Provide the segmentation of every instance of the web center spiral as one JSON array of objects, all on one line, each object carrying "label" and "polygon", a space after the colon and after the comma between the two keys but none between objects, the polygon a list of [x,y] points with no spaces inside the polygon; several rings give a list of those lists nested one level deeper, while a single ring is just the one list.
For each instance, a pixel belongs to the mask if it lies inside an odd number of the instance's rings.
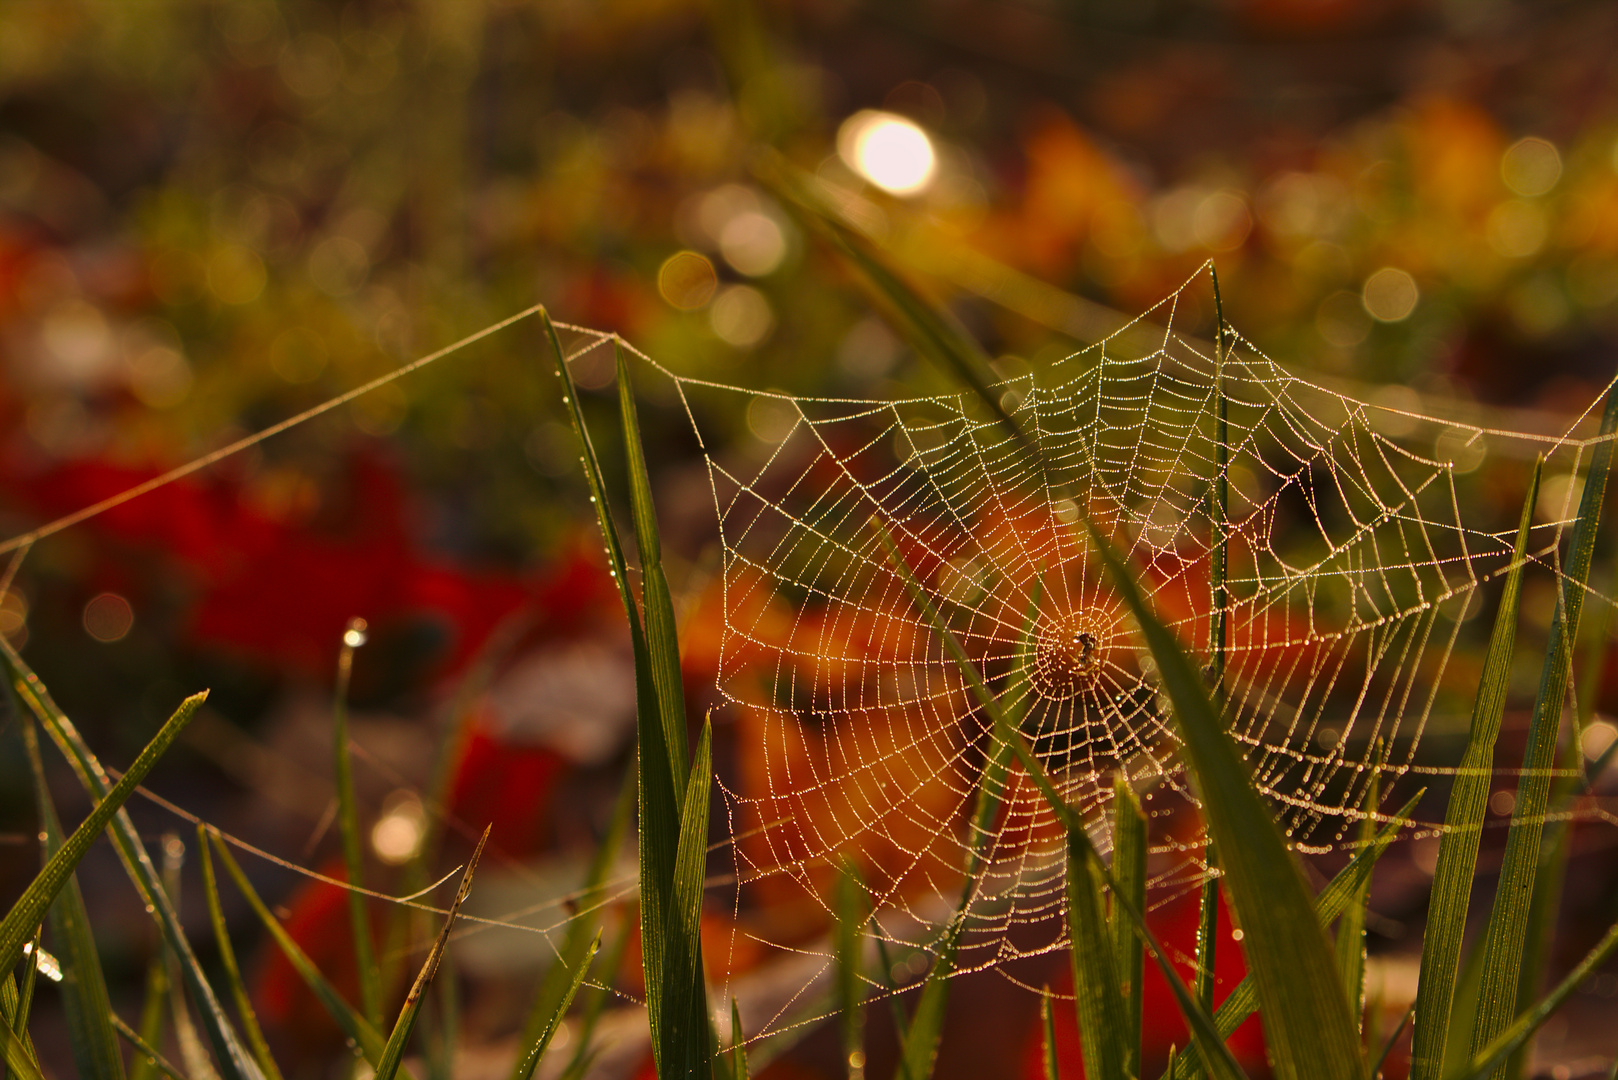
[{"label": "web center spiral", "polygon": [[1082,613],[1046,622],[1039,631],[1033,653],[1030,677],[1034,691],[1047,700],[1064,700],[1080,695],[1091,689],[1099,680],[1112,634]]}]

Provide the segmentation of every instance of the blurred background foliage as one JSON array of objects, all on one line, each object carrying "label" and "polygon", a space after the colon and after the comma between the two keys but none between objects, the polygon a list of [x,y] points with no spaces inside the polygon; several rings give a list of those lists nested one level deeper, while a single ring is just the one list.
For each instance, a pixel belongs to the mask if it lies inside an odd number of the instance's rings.
[{"label": "blurred background foliage", "polygon": [[[846,191],[851,214],[1013,370],[1068,354],[1173,291],[1208,258],[1217,260],[1231,321],[1286,366],[1397,407],[1472,401],[1516,419],[1581,412],[1611,377],[1618,325],[1618,10],[1607,3],[1395,0],[707,0],[0,0],[0,524],[12,536],[208,451],[540,301],[559,319],[621,333],[680,374],[796,393],[879,396],[944,385],[875,314],[855,282],[758,179],[780,157]],[[0,606],[0,624],[104,746],[132,752],[181,691],[212,684],[221,724],[190,741],[173,768],[190,806],[316,858],[332,841],[310,825],[328,798],[320,726],[342,626],[359,613],[376,631],[355,672],[359,737],[379,750],[371,802],[395,814],[432,755],[418,721],[516,613],[532,641],[606,642],[523,687],[623,670],[611,595],[593,566],[580,472],[535,333],[517,327],[162,493],[39,544]],[[464,812],[511,820],[510,854],[552,850],[600,825],[624,743],[580,748],[575,721],[519,736],[518,705],[486,727],[545,750],[521,760],[475,741],[460,768]],[[679,590],[715,569],[709,495],[687,421],[670,401],[644,407]],[[708,419],[753,454],[775,421],[757,408]],[[540,796],[570,782],[608,793],[573,823]],[[19,764],[0,765],[6,822],[28,820]],[[860,148],[882,122],[902,158],[893,176]],[[114,960],[136,971],[147,940],[136,916]],[[19,836],[4,857],[8,885],[33,865]],[[602,392],[611,369],[583,366],[580,386]],[[1205,328],[1211,315],[1189,299],[1176,318]]]}]

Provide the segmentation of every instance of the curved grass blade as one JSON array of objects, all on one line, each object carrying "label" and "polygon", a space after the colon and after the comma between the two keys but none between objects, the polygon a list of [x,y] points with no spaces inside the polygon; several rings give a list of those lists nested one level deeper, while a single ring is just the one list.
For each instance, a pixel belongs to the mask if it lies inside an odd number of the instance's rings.
[{"label": "curved grass blade", "polygon": [[245,1035],[257,1061],[267,1080],[282,1080],[281,1073],[272,1056],[256,1015],[232,945],[219,894],[206,830],[200,824],[197,829],[197,839],[206,900],[220,964],[225,973]]},{"label": "curved grass blade", "polygon": [[1618,923],[1614,923],[1601,940],[1552,992],[1548,994],[1530,1011],[1523,1014],[1484,1047],[1476,1052],[1467,1067],[1455,1075],[1453,1080],[1479,1080],[1492,1074],[1513,1054],[1523,1047],[1538,1029],[1583,982],[1618,951]]},{"label": "curved grass blade", "polygon": [[573,967],[571,975],[545,1026],[535,1040],[525,1043],[514,1074],[524,1080],[528,1080],[544,1055],[563,1020],[600,948],[602,931],[598,930],[577,964]]},{"label": "curved grass blade", "polygon": [[710,720],[704,722],[686,788],[664,945],[663,1011],[660,1026],[653,1035],[664,1043],[659,1076],[705,1076],[711,1068],[708,1040],[709,1023],[700,946],[700,914],[705,879],[712,766],[712,729]]},{"label": "curved grass blade", "polygon": [[493,826],[487,826],[467,863],[455,897],[447,913],[444,925],[406,998],[375,1069],[375,1080],[393,1080],[399,1072],[403,1056],[422,1004],[426,990],[436,975],[446,952],[450,935],[461,907],[468,896],[475,871]]},{"label": "curved grass blade", "polygon": [[374,1027],[380,1028],[382,1015],[382,988],[376,961],[366,897],[361,891],[364,887],[363,862],[363,841],[359,827],[349,747],[348,693],[355,650],[366,641],[366,620],[355,618],[347,625],[340,648],[333,702],[333,757],[338,809],[337,820],[348,881],[352,887],[347,892],[351,934],[358,976],[362,1013]]},{"label": "curved grass blade", "polygon": [[1542,456],[1535,464],[1520,517],[1510,566],[1485,657],[1467,745],[1452,784],[1429,903],[1416,1003],[1411,1062],[1411,1080],[1437,1080],[1442,1068],[1459,967],[1466,917],[1480,839],[1493,777],[1493,751],[1500,731],[1515,645],[1525,552],[1543,468]]},{"label": "curved grass blade", "polygon": [[1358,1037],[1327,941],[1302,876],[1271,815],[1251,781],[1246,765],[1227,734],[1198,672],[1174,636],[1149,607],[1134,577],[1111,544],[1087,517],[1086,528],[1124,603],[1139,624],[1172,702],[1186,753],[1244,937],[1244,951],[1260,996],[1272,1062],[1284,1080],[1361,1080],[1365,1068]]},{"label": "curved grass blade", "polygon": [[[110,833],[125,870],[175,958],[188,994],[196,1005],[224,1080],[264,1080],[221,1006],[198,961],[146,849],[127,812],[120,808],[112,819]],[[104,800],[115,786],[70,719],[61,711],[41,682],[6,639],[0,636],[0,654],[9,670],[12,688],[40,722],[72,766],[82,786],[94,798]],[[176,718],[188,707],[183,702]]]},{"label": "curved grass blade", "polygon": [[1572,645],[1576,638],[1613,451],[1611,436],[1618,427],[1618,394],[1610,394],[1599,429],[1603,438],[1594,445],[1548,641],[1503,862],[1485,937],[1479,1009],[1471,1043],[1477,1053],[1507,1028],[1516,1009],[1523,951],[1527,941],[1535,878],[1538,870],[1561,719],[1566,700]]},{"label": "curved grass blade", "polygon": [[[1147,822],[1139,800],[1125,773],[1121,769],[1114,778],[1113,872],[1130,903],[1138,910],[1145,911],[1147,836]],[[1127,1075],[1138,1075],[1141,1061],[1144,953],[1142,946],[1127,918],[1114,902],[1109,922],[1115,968],[1124,1003],[1123,1030],[1124,1051],[1123,1068]]]},{"label": "curved grass blade", "polygon": [[[581,458],[609,564],[629,625],[636,672],[637,720],[637,777],[639,801],[640,912],[643,972],[651,1031],[662,1031],[666,922],[679,839],[683,785],[673,779],[669,750],[661,721],[661,707],[638,607],[628,583],[626,561],[608,504],[602,470],[579,403],[579,396],[549,314],[541,310],[540,319],[563,390],[563,400],[581,449]],[[653,1034],[654,1060],[662,1068],[662,1041]]]},{"label": "curved grass blade", "polygon": [[[53,940],[61,962],[63,1002],[72,1054],[80,1076],[100,1080],[123,1080],[124,1070],[116,1034],[109,1020],[112,1014],[104,973],[77,876],[72,874],[47,913]],[[34,722],[23,718],[21,724],[25,748],[33,776],[37,808],[46,860],[62,849],[62,825],[49,792]],[[19,1012],[19,1025],[27,1014],[38,963],[28,963],[29,975]],[[33,948],[38,949],[39,935],[36,929]]]},{"label": "curved grass blade", "polygon": [[386,1043],[379,1032],[341,996],[281,924],[253,887],[219,835],[210,830],[210,838],[221,863],[290,964],[347,1038],[375,1069],[380,1060]]},{"label": "curved grass blade", "polygon": [[1415,1013],[1416,1006],[1413,1001],[1402,1015],[1399,1022],[1384,1042],[1382,1048],[1368,1070],[1368,1076],[1373,1080],[1378,1080],[1382,1076],[1384,1067],[1394,1047],[1405,1028],[1411,1021]]}]

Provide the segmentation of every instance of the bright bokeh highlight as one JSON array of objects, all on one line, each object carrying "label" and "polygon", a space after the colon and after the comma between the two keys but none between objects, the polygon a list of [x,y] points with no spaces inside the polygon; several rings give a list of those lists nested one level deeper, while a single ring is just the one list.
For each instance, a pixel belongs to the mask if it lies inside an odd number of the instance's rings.
[{"label": "bright bokeh highlight", "polygon": [[846,119],[839,131],[838,152],[848,166],[871,183],[894,195],[909,196],[920,194],[930,186],[937,173],[937,156],[930,138],[920,126],[900,115],[874,110],[863,110]]}]

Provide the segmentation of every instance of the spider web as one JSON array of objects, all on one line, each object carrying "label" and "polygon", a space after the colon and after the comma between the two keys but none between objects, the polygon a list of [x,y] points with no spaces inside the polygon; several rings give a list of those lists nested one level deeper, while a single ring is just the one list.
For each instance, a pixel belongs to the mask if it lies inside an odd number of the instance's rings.
[{"label": "spider web", "polygon": [[[999,744],[932,622],[911,602],[904,575],[915,575],[987,680],[1105,852],[1114,777],[1122,774],[1143,797],[1152,829],[1151,898],[1161,904],[1206,878],[1200,817],[1149,655],[1084,537],[1084,514],[1125,554],[1156,611],[1203,664],[1211,660],[1212,550],[1222,536],[1228,553],[1224,685],[1229,726],[1293,845],[1307,854],[1351,847],[1359,820],[1385,821],[1415,788],[1451,774],[1468,722],[1489,607],[1484,586],[1508,568],[1519,501],[1535,454],[1547,465],[1528,555],[1543,585],[1557,581],[1560,542],[1577,506],[1589,411],[1560,433],[1515,432],[1363,401],[1291,374],[1234,331],[1222,365],[1196,331],[1199,277],[1100,343],[994,387],[1039,450],[1019,444],[970,393],[878,400],[796,397],[687,378],[629,347],[687,413],[706,460],[722,555],[718,688],[733,752],[720,778],[729,834],[715,849],[735,870],[708,883],[733,889],[732,968],[785,969],[789,985],[750,1042],[822,1020],[835,882],[847,866],[862,885],[872,939],[891,949],[870,988],[884,994],[922,974],[959,910],[965,928],[953,971],[994,970],[1018,982],[1011,962],[1064,949],[1062,828],[1015,764],[988,786]],[[8,583],[33,543],[302,423],[535,313],[534,307],[156,479],[1,544]],[[635,895],[634,875],[615,875],[590,911],[569,908],[575,893],[470,922],[456,937],[499,929],[559,937],[577,917],[597,917]],[[1225,515],[1209,499],[1219,469],[1214,420],[1222,383],[1228,417]],[[348,884],[225,834],[242,851],[345,890]],[[724,423],[743,406],[764,452],[737,450]],[[609,345],[614,335],[558,323],[576,336],[570,363]],[[978,833],[969,820],[986,787],[997,809]],[[1606,620],[1614,601],[1588,589],[1586,619]],[[442,913],[423,897],[364,892],[378,900]],[[143,793],[182,820],[201,820],[180,805]],[[904,573],[886,551],[877,524],[896,540]],[[475,822],[443,824],[475,835]]]},{"label": "spider web", "polygon": [[[988,793],[998,807],[983,832],[970,824],[1001,744],[931,620],[912,600],[904,578],[918,578],[985,680],[1020,717],[1021,731],[1105,852],[1116,775],[1140,792],[1151,824],[1151,898],[1163,903],[1208,876],[1198,805],[1151,656],[1086,538],[1083,514],[1126,556],[1157,614],[1204,665],[1212,663],[1212,550],[1222,536],[1229,556],[1224,604],[1226,722],[1295,849],[1320,854],[1352,845],[1362,819],[1380,822],[1435,776],[1451,775],[1477,686],[1475,656],[1488,632],[1483,586],[1509,567],[1520,499],[1536,453],[1548,460],[1528,557],[1554,573],[1592,440],[1484,428],[1356,400],[1290,374],[1233,331],[1222,370],[1211,345],[1179,326],[1196,278],[1121,331],[1048,367],[993,386],[1037,449],[1016,440],[971,392],[881,401],[750,393],[653,369],[672,380],[704,445],[722,546],[723,630],[718,679],[738,748],[734,788],[721,777],[732,828],[737,914],[786,907],[832,919],[836,877],[849,866],[865,888],[870,933],[916,958],[936,951],[959,910],[964,926],[955,972],[978,970],[1065,948],[1063,831],[1032,782],[1014,763]],[[762,461],[722,454],[704,433],[705,397],[749,393],[753,428],[768,445]],[[1225,515],[1213,503],[1221,374],[1228,417]],[[756,944],[833,958],[825,942],[752,930]],[[1485,476],[1521,478],[1493,508]],[[1423,740],[1434,729],[1450,739],[1434,753]],[[800,1023],[783,1010],[764,1033]],[[893,983],[926,967],[899,962]],[[884,529],[899,548],[902,571],[884,544]]]}]

